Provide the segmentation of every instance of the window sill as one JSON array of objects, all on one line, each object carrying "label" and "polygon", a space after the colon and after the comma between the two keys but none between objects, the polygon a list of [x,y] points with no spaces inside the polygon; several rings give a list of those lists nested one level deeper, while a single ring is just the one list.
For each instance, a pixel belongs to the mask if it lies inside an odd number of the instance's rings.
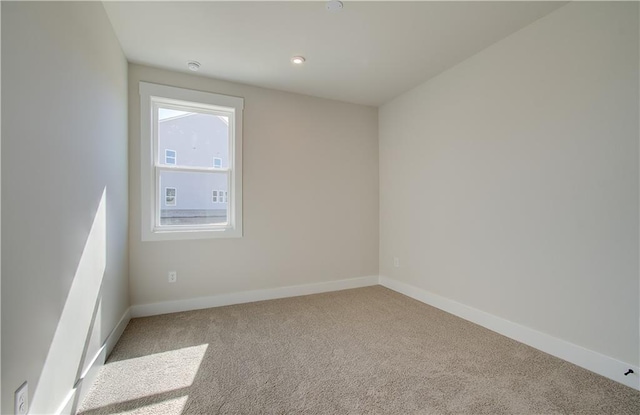
[{"label": "window sill", "polygon": [[230,238],[242,238],[242,229],[225,228],[223,229],[212,229],[190,230],[143,230],[142,237],[142,241],[164,241],[187,240],[217,239]]}]

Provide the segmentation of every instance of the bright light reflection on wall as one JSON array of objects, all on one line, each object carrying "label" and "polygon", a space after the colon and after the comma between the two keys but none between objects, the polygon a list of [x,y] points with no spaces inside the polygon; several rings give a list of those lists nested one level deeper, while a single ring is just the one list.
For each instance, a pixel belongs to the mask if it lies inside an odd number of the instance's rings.
[{"label": "bright light reflection on wall", "polygon": [[51,408],[52,402],[62,403],[75,382],[77,374],[83,358],[88,335],[91,328],[93,313],[97,304],[106,264],[106,187],[103,192],[70,289],[41,373],[30,407],[30,413],[35,414],[45,413]]}]

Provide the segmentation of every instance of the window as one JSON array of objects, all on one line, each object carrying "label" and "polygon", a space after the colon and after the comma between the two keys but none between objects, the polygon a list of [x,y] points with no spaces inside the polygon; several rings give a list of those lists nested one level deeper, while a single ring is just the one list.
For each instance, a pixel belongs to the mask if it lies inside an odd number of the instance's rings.
[{"label": "window", "polygon": [[170,165],[175,165],[176,163],[176,151],[168,149],[165,149],[165,164]]},{"label": "window", "polygon": [[226,203],[228,200],[228,191],[218,190],[213,190],[212,193],[212,202],[215,203]]},{"label": "window", "polygon": [[176,206],[176,188],[169,187],[165,187],[165,205],[168,206]]},{"label": "window", "polygon": [[[241,155],[243,99],[210,93],[140,82],[141,109],[142,215],[142,240],[192,239],[242,236],[242,159]],[[176,204],[178,187],[181,191],[180,205]],[[182,155],[178,161],[177,152]]]}]

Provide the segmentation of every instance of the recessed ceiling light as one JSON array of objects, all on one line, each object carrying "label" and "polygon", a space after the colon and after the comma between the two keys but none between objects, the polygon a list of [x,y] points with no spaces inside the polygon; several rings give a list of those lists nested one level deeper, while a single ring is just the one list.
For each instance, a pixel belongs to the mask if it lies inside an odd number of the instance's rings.
[{"label": "recessed ceiling light", "polygon": [[334,13],[338,12],[342,10],[344,6],[342,2],[335,0],[331,0],[333,1],[328,1],[326,5],[327,10]]},{"label": "recessed ceiling light", "polygon": [[198,71],[201,65],[199,62],[195,61],[191,61],[187,62],[187,67],[192,71]]},{"label": "recessed ceiling light", "polygon": [[291,58],[291,62],[294,64],[298,65],[302,65],[306,60],[304,57],[300,56],[295,56]]}]

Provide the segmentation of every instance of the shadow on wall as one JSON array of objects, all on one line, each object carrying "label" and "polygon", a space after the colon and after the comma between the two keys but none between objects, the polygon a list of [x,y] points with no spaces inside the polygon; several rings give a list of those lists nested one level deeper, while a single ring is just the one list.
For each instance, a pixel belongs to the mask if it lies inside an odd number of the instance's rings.
[{"label": "shadow on wall", "polygon": [[97,333],[100,337],[100,317],[101,289],[106,267],[106,186],[103,191],[69,292],[32,399],[29,413],[51,413],[51,402],[58,402],[62,404],[58,411],[63,410],[69,400],[74,394],[77,381],[84,376],[83,369],[86,365],[87,356],[92,333]]}]

